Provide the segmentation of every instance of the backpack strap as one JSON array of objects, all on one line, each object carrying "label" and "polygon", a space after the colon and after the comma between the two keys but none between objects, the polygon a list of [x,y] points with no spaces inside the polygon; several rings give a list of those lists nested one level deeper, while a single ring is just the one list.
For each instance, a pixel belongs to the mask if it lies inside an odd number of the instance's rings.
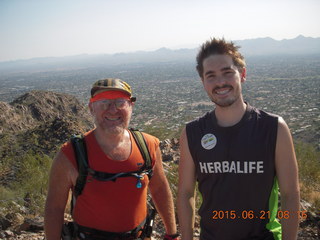
[{"label": "backpack strap", "polygon": [[88,162],[86,146],[85,141],[83,135],[73,135],[71,138],[71,142],[73,146],[78,167],[78,179],[77,177],[75,188],[74,186],[75,197],[77,197],[81,194],[84,187],[86,183],[86,179],[88,174]]},{"label": "backpack strap", "polygon": [[139,130],[131,128],[129,129],[133,136],[143,158],[145,162],[145,168],[148,169],[152,169],[152,162],[149,150],[144,137],[142,133]]},{"label": "backpack strap", "polygon": [[[74,189],[74,194],[76,198],[81,194],[87,181],[87,177],[90,171],[92,171],[89,167],[86,146],[85,141],[83,135],[72,135],[71,140],[75,154],[76,159],[78,167],[78,172],[79,172]],[[136,143],[144,160],[145,164],[141,170],[147,170],[147,174],[150,180],[152,176],[152,162],[150,153],[147,144],[143,135],[139,130],[130,128],[129,131],[131,132]],[[111,178],[110,180],[114,181],[118,177],[132,176],[136,172],[129,172],[131,173],[126,173],[112,174]],[[107,178],[104,176],[109,174],[105,173],[101,173],[96,171],[93,171],[92,175],[103,175],[103,178]]]}]

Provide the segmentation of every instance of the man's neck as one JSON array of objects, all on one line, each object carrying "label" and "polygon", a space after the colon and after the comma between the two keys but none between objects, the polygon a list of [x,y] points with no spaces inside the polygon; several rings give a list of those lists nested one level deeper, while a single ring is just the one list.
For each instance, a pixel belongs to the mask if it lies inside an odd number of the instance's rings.
[{"label": "man's neck", "polygon": [[108,148],[117,146],[128,139],[130,136],[127,130],[123,130],[122,132],[112,133],[108,132],[108,133],[98,128],[96,128],[94,132],[95,137],[100,146],[104,148],[106,147]]},{"label": "man's neck", "polygon": [[230,106],[226,107],[221,107],[217,105],[215,111],[215,113],[218,125],[222,127],[228,127],[233,126],[239,122],[242,118],[246,110],[246,104],[245,104],[242,99],[241,101],[236,102]]}]

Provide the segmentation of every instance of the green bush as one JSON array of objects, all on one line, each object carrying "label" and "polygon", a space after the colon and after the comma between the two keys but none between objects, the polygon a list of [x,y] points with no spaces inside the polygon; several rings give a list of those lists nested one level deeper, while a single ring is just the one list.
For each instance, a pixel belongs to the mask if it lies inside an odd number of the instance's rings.
[{"label": "green bush", "polygon": [[301,191],[301,198],[307,201],[312,203],[316,209],[320,210],[320,152],[316,150],[316,148],[310,144],[305,143],[301,142],[297,142],[295,145],[296,156],[297,158],[299,170],[299,176]]},{"label": "green bush", "polygon": [[47,155],[29,152],[23,156],[20,161],[21,161],[19,169],[16,176],[16,181],[12,185],[17,197],[24,200],[24,205],[27,205],[29,209],[32,213],[42,213],[45,201],[47,189],[49,174],[51,163],[51,159]]},{"label": "green bush", "polygon": [[170,163],[167,163],[169,167],[170,171],[166,171],[166,176],[170,186],[174,200],[175,199],[177,198],[177,194],[178,178],[178,165],[172,162],[168,162]]},{"label": "green bush", "polygon": [[[175,205],[175,208],[177,204],[178,186],[178,178],[179,180],[178,173],[179,165],[173,162],[170,162],[166,164],[170,165],[169,166],[170,171],[167,171],[166,174],[167,179],[169,183],[170,189],[171,189]],[[201,205],[202,201],[201,195],[198,189],[198,183],[196,183],[195,201],[195,205],[196,209],[199,209]]]},{"label": "green bush", "polygon": [[9,201],[15,198],[15,194],[14,191],[3,186],[0,186],[0,207],[5,207]]},{"label": "green bush", "polygon": [[300,142],[298,143],[297,143],[295,147],[297,160],[298,161],[300,182],[301,181],[308,185],[320,184],[320,152],[315,149],[312,145]]}]

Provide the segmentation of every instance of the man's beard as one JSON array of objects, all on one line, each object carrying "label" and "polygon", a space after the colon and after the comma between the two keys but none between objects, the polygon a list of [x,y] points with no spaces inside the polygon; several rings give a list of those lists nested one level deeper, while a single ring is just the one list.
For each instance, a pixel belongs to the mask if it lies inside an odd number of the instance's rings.
[{"label": "man's beard", "polygon": [[95,125],[101,129],[106,133],[113,134],[120,134],[124,132],[124,130],[128,128],[129,124],[130,121],[126,122],[123,122],[119,125],[111,126],[107,126],[102,123],[104,122],[100,123],[96,120],[98,119],[94,119]]},{"label": "man's beard", "polygon": [[[240,96],[240,92],[239,88],[235,89],[232,86],[228,85],[224,85],[224,86],[213,89],[211,96],[210,94],[209,96],[212,102],[216,104],[218,106],[223,108],[228,107],[232,105],[238,100]],[[225,99],[214,98],[217,94],[216,95],[216,90],[220,89],[221,88],[227,88],[225,87],[231,88],[231,92],[232,91],[236,94],[233,96],[231,96]]]},{"label": "man's beard", "polygon": [[217,106],[221,107],[225,108],[223,107],[228,107],[232,105],[237,101],[238,97],[236,98],[237,97],[233,97],[225,100],[216,100],[212,98],[211,101],[215,103]]}]

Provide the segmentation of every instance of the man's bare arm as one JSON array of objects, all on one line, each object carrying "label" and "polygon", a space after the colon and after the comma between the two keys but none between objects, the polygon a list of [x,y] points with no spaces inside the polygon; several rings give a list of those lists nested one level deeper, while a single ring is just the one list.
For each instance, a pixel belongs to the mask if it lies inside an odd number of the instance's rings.
[{"label": "man's bare arm", "polygon": [[46,239],[51,240],[61,240],[61,232],[62,226],[64,219],[64,212],[65,208],[68,198],[69,191],[72,186],[72,178],[76,177],[76,171],[64,154],[60,151],[55,158],[52,165],[50,174],[49,183],[48,195],[47,196],[45,208],[45,227]]},{"label": "man's bare arm", "polygon": [[283,212],[287,211],[288,217],[281,219],[282,227],[282,239],[289,240],[297,239],[297,235],[299,220],[298,214],[299,208],[299,200],[300,202],[299,190],[298,169],[291,135],[288,127],[284,120],[280,117],[278,124],[278,129],[276,149],[276,169],[281,195],[281,211]]},{"label": "man's bare arm", "polygon": [[178,196],[178,209],[179,223],[183,240],[189,240],[193,239],[194,226],[195,212],[195,182],[196,184],[195,168],[193,160],[189,150],[188,142],[186,134],[186,130],[184,129],[181,135],[180,140],[180,152],[179,173]]}]

